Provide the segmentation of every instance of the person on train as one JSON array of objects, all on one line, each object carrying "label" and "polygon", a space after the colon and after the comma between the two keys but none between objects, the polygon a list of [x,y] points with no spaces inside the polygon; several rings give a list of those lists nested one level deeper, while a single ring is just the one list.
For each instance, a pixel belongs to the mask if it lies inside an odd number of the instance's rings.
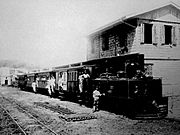
[{"label": "person on train", "polygon": [[126,66],[126,73],[128,78],[131,79],[135,76],[137,72],[135,71],[137,70],[139,65],[137,63],[133,62],[128,62]]},{"label": "person on train", "polygon": [[47,84],[46,88],[48,89],[48,94],[49,92],[50,97],[52,97],[51,84],[51,80],[49,76],[47,80]]},{"label": "person on train", "polygon": [[87,71],[87,69],[85,69],[83,73],[79,75],[78,80],[79,78],[79,85],[80,99],[80,105],[81,105],[87,101],[88,99],[87,100],[88,94],[88,93],[90,85],[89,82],[90,84],[90,76]]},{"label": "person on train", "polygon": [[84,98],[83,85],[84,77],[82,73],[81,72],[78,78],[79,82],[79,95],[80,93],[79,97],[80,95],[80,101],[79,99],[80,105],[82,105],[84,101],[83,102]]},{"label": "person on train", "polygon": [[60,73],[59,74],[58,87],[59,90],[63,90],[63,75],[64,74]]},{"label": "person on train", "polygon": [[51,76],[50,81],[50,88],[52,92],[53,93],[54,93],[55,81],[55,80],[54,76]]},{"label": "person on train", "polygon": [[86,69],[85,69],[83,75],[83,91],[85,92],[86,90],[86,93],[89,89],[89,87],[90,75],[88,74],[88,70]]},{"label": "person on train", "polygon": [[36,77],[35,82],[36,80],[36,87],[38,87],[39,77]]},{"label": "person on train", "polygon": [[141,70],[137,69],[136,72],[135,77],[134,75],[133,79],[145,79],[147,77],[145,75]]},{"label": "person on train", "polygon": [[32,83],[32,86],[34,93],[38,92],[36,91],[36,87],[37,85],[35,79]]},{"label": "person on train", "polygon": [[83,83],[84,77],[81,73],[78,78],[79,80],[79,92],[82,93],[83,91]]}]

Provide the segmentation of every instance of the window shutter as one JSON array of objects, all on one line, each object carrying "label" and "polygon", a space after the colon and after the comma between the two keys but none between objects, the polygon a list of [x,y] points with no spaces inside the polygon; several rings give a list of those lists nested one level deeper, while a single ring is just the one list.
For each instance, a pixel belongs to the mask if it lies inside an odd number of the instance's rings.
[{"label": "window shutter", "polygon": [[158,37],[157,28],[159,27],[155,24],[154,23],[152,30],[152,41],[153,45],[157,45],[158,43]]},{"label": "window shutter", "polygon": [[91,40],[91,44],[89,46],[90,49],[92,54],[94,54],[95,50],[95,44],[96,46],[95,38],[92,38]]},{"label": "window shutter", "polygon": [[177,40],[178,30],[176,26],[173,26],[172,29],[172,38],[171,36],[172,41],[172,45],[175,46],[177,45]]},{"label": "window shutter", "polygon": [[160,41],[161,45],[165,45],[165,29],[164,25],[161,25],[160,28]]},{"label": "window shutter", "polygon": [[143,44],[144,42],[144,24],[142,22],[141,26],[140,30],[141,28],[140,33],[140,44]]},{"label": "window shutter", "polygon": [[176,34],[177,40],[177,45],[180,45],[180,25],[178,25],[177,28],[177,36]]}]

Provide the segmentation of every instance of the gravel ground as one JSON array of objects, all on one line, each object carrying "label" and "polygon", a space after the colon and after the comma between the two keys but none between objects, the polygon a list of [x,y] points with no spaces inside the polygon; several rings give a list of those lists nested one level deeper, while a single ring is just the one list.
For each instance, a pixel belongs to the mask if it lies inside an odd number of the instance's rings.
[{"label": "gravel ground", "polygon": [[[120,115],[116,115],[116,114],[105,111],[101,111],[92,113],[92,109],[84,106],[80,106],[79,104],[66,101],[62,101],[59,99],[55,99],[44,95],[31,93],[30,92],[22,91],[16,88],[6,87],[0,87],[0,93],[7,97],[12,99],[26,106],[34,112],[41,118],[45,118],[50,124],[49,125],[56,131],[63,134],[76,135],[180,135],[180,122],[172,120],[167,119],[157,120],[132,120]],[[60,114],[50,109],[39,106],[35,103],[43,103],[54,106],[59,106],[63,108],[68,109],[76,114],[71,115],[67,114]],[[82,114],[86,116],[95,116],[91,119],[85,120],[71,121],[67,121],[59,116],[69,117],[73,115],[74,116],[80,117]],[[22,117],[15,117],[22,121]],[[16,112],[16,115],[22,115],[21,113]]]}]

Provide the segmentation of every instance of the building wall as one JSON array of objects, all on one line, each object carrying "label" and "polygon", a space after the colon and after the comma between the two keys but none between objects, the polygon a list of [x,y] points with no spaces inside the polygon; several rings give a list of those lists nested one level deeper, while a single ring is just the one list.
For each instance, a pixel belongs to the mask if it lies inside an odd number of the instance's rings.
[{"label": "building wall", "polygon": [[[130,52],[131,48],[132,47],[135,35],[135,29],[133,29],[126,25],[118,25],[108,31],[93,35],[89,38],[89,43],[87,49],[87,60],[90,60],[100,58],[110,57],[114,56],[118,56]],[[104,49],[103,50],[104,46],[108,46],[108,49]]]},{"label": "building wall", "polygon": [[[162,77],[162,81],[163,95],[169,97],[168,104],[168,117],[173,118],[180,119],[180,67],[180,24],[176,24],[172,23],[169,23],[169,20],[178,22],[180,23],[179,16],[180,16],[180,12],[176,12],[176,16],[176,17],[171,14],[175,14],[174,12],[169,13],[164,11],[166,10],[162,10],[167,14],[163,16],[163,17],[157,14],[158,13],[152,15],[151,17],[154,16],[158,17],[157,16],[161,17],[157,20],[161,20],[168,21],[168,23],[162,22],[149,22],[153,24],[152,34],[153,42],[152,44],[145,44],[143,40],[144,40],[143,35],[143,26],[142,24],[144,23],[142,20],[136,29],[136,34],[132,49],[131,51],[134,52],[139,52],[144,54],[145,55],[146,63],[153,63],[152,71],[153,75],[153,76]],[[172,44],[169,45],[165,44],[164,25],[168,25],[172,26]],[[142,16],[147,18],[150,17],[149,13],[148,16]],[[146,21],[145,21],[146,24],[148,22]]]},{"label": "building wall", "polygon": [[[1,85],[7,85],[11,85],[11,77],[9,76],[1,76]],[[7,80],[7,84],[6,83]]]},{"label": "building wall", "polygon": [[89,40],[87,48],[87,60],[90,60],[99,58],[100,52],[100,48],[99,43],[100,45],[100,39],[98,38],[101,38],[97,35],[98,36],[93,36],[89,38]]},{"label": "building wall", "polygon": [[5,85],[5,82],[7,79],[8,83],[7,85],[11,85],[13,80],[15,79],[16,75],[21,74],[27,72],[25,69],[17,69],[6,67],[1,67],[0,70],[0,85]]},{"label": "building wall", "polygon": [[11,82],[10,75],[10,69],[6,67],[2,67],[1,69],[0,67],[0,76],[1,80],[0,78],[1,82],[1,85],[4,85],[5,84],[5,80],[9,81],[8,82],[8,84],[9,86]]},{"label": "building wall", "polygon": [[137,17],[148,19],[159,19],[160,21],[160,18],[165,16],[170,15],[174,16],[176,19],[174,20],[170,20],[172,19],[168,17],[167,20],[172,21],[170,22],[174,21],[178,21],[180,17],[179,10],[180,9],[178,9],[172,5],[167,5],[167,6],[159,8],[156,9],[149,12],[146,12],[139,15]]},{"label": "building wall", "polygon": [[[100,58],[102,57],[117,56],[126,53],[132,53],[136,52],[144,54],[145,58],[145,63],[149,63],[153,65],[152,68],[152,75],[158,77],[162,77],[163,91],[163,96],[169,96],[169,112],[168,116],[175,118],[180,118],[179,113],[180,115],[180,67],[180,10],[170,5],[165,7],[141,14],[135,17],[139,18],[134,26],[137,27],[129,29],[129,27],[124,25],[122,29],[121,24],[117,25],[119,26],[114,26],[110,28],[108,37],[109,43],[109,49],[105,51],[102,50],[103,40],[103,34],[100,32],[94,35],[93,42],[90,43],[89,48],[88,59]],[[148,24],[152,24],[152,43],[146,44],[144,34],[145,28],[144,30],[146,22]],[[171,33],[171,44],[166,44],[165,26],[172,26]],[[122,37],[122,33],[128,31],[126,37],[126,44],[119,39]],[[128,48],[128,52],[120,52],[125,46]],[[92,53],[92,48],[97,50]]]}]

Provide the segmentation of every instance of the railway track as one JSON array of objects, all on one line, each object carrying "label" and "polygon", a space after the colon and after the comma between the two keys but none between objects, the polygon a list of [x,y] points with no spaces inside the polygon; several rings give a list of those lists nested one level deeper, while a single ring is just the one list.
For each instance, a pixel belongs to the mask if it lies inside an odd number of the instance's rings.
[{"label": "railway track", "polygon": [[6,134],[14,134],[23,135],[27,135],[25,131],[20,125],[7,110],[1,105],[0,106],[0,113],[1,111],[0,116],[0,133],[1,135]]},{"label": "railway track", "polygon": [[[59,131],[57,132],[52,129],[49,125],[51,125],[48,122],[43,119],[39,118],[37,114],[34,113],[24,106],[23,106],[19,103],[12,99],[7,98],[0,94],[1,104],[4,103],[5,105],[1,105],[0,106],[2,109],[6,114],[9,119],[3,127],[7,127],[9,125],[9,121],[10,122],[14,123],[14,127],[17,127],[18,131],[11,131],[12,132],[20,132],[20,135],[23,134],[21,135],[31,134],[30,131],[31,130],[27,128],[29,127],[33,127],[37,130],[39,130],[45,134],[51,135],[63,135],[68,134],[64,131]],[[31,122],[27,125],[28,124],[24,125],[20,122],[17,122],[19,121],[14,119],[17,119],[13,117],[10,113],[10,111],[6,110],[6,109],[5,104],[6,106],[14,106],[12,107],[18,109],[19,112],[26,114],[29,118]],[[11,132],[10,131],[6,131],[9,132]]]}]

